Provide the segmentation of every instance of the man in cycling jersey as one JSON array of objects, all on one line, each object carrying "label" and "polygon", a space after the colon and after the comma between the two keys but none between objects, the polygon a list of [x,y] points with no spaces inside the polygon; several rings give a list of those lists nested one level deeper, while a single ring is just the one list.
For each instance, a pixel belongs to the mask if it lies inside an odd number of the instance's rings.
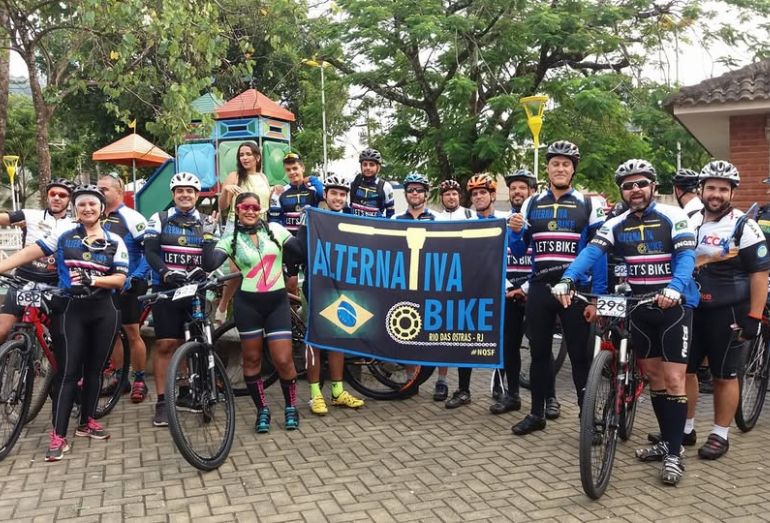
[{"label": "man in cycling jersey", "polygon": [[663,437],[663,442],[653,448],[637,450],[637,456],[644,461],[663,460],[660,478],[664,484],[675,485],[680,481],[684,470],[680,452],[687,407],[685,391],[685,373],[692,328],[692,309],[698,304],[698,290],[691,277],[694,266],[695,235],[685,213],[677,207],[654,203],[657,176],[655,168],[648,161],[633,159],[621,164],[615,172],[615,180],[629,209],[604,223],[593,239],[564,272],[559,282],[550,290],[564,308],[570,305],[577,283],[605,253],[612,251],[622,257],[628,268],[628,282],[635,297],[656,293],[654,305],[637,307],[630,315],[629,326],[631,342],[649,379],[652,403]]},{"label": "man in cycling jersey", "polygon": [[[461,195],[461,185],[455,180],[451,179],[442,181],[439,187],[442,205],[444,210],[436,214],[436,221],[442,221],[466,220],[474,217],[474,212],[460,205]],[[435,386],[433,398],[434,401],[445,401],[448,397],[449,388],[447,383],[448,367],[439,367],[437,380]]]},{"label": "man in cycling jersey", "polygon": [[[211,234],[215,228],[215,219],[201,213],[195,208],[201,188],[201,181],[193,173],[179,172],[172,177],[170,183],[174,206],[167,211],[157,212],[150,217],[145,234],[145,256],[152,270],[153,289],[166,290],[179,287],[192,280],[206,277],[202,268],[202,245],[205,232]],[[167,369],[174,351],[184,342],[184,325],[189,319],[192,302],[191,297],[174,301],[164,300],[156,302],[152,307],[156,340],[153,349],[153,367],[157,396],[153,426],[160,427],[168,425],[164,389]],[[191,396],[180,388],[181,394],[177,401],[177,408],[196,412],[201,407],[193,403]]]},{"label": "man in cycling jersey", "polygon": [[[327,357],[331,384],[331,397],[333,406],[344,407],[356,409],[364,406],[364,401],[344,390],[344,353],[337,351],[328,351]],[[311,355],[306,361],[308,381],[310,385],[310,409],[312,413],[321,416],[328,414],[328,408],[320,387],[321,363],[321,354],[319,349],[311,347]],[[333,174],[327,177],[323,194],[326,208],[330,211],[351,214],[350,209],[347,204],[348,195],[350,191],[350,183],[341,177]],[[303,222],[296,234],[303,252],[298,264],[307,265],[307,229]],[[307,279],[303,282],[302,302],[303,320],[307,322]]]},{"label": "man in cycling jersey", "polygon": [[430,185],[428,179],[423,175],[416,173],[410,173],[404,179],[403,184],[407,208],[405,212],[401,214],[393,216],[393,219],[404,220],[415,220],[419,221],[428,220],[436,220],[438,215],[426,206],[427,196],[430,189]]},{"label": "man in cycling jersey", "polygon": [[[124,205],[124,183],[119,177],[111,175],[103,175],[96,184],[104,195],[106,204],[105,217],[102,221],[102,227],[111,233],[116,234],[123,240],[129,255],[129,271],[122,293],[116,297],[121,314],[121,321],[127,335],[130,351],[130,361],[133,368],[134,382],[132,388],[127,380],[125,386],[130,387],[132,403],[140,403],[147,397],[147,388],[144,377],[147,353],[145,344],[140,334],[139,319],[141,308],[137,298],[147,292],[147,275],[149,268],[143,254],[143,240],[147,222],[140,213]],[[119,338],[115,341],[118,346],[113,353],[115,368],[122,369],[122,353],[124,349]],[[118,374],[102,393],[106,394],[121,381]]]},{"label": "man in cycling jersey", "polygon": [[[51,181],[47,187],[47,206],[45,210],[33,209],[23,209],[16,211],[0,213],[0,226],[23,225],[24,229],[24,247],[30,246],[53,235],[57,236],[62,232],[74,226],[73,220],[67,216],[68,207],[74,184],[67,180],[60,178]],[[53,256],[44,256],[16,269],[16,275],[29,280],[54,285],[58,282],[56,262]],[[16,303],[16,292],[7,290],[0,314],[0,343],[4,341],[12,327],[22,317],[23,309]]]},{"label": "man in cycling jersey", "polygon": [[[532,402],[530,414],[511,428],[514,435],[524,435],[546,428],[546,420],[560,417],[560,407],[556,399],[547,397],[555,379],[552,362],[552,342],[556,317],[559,316],[572,367],[572,375],[577,394],[578,404],[581,405],[590,362],[586,349],[589,325],[595,313],[594,307],[575,302],[567,309],[561,308],[551,295],[548,286],[558,282],[566,268],[590,240],[604,220],[604,211],[601,203],[587,198],[571,186],[580,158],[578,146],[567,141],[557,141],[548,146],[546,155],[549,189],[527,199],[522,206],[521,212],[512,215],[508,222],[516,240],[511,247],[513,256],[523,256],[531,246],[533,255],[533,264],[526,305],[526,313],[531,355],[531,385]],[[577,283],[581,289],[589,289],[592,284],[597,291],[606,287],[606,260],[600,260],[593,267],[590,281],[586,276]]]},{"label": "man in cycling jersey", "polygon": [[[473,207],[475,219],[503,219],[507,217],[506,213],[496,210],[494,206],[496,199],[496,183],[492,176],[486,173],[481,173],[471,177],[466,184],[466,189],[470,196]],[[448,409],[453,409],[471,403],[470,383],[472,374],[472,368],[464,367],[458,367],[458,387],[444,405]]]},{"label": "man in cycling jersey", "polygon": [[687,169],[678,169],[672,180],[674,190],[674,194],[680,207],[682,208],[689,218],[702,210],[703,204],[698,196],[699,180],[699,174],[693,170]]},{"label": "man in cycling jersey", "polygon": [[279,223],[296,236],[302,209],[307,206],[316,207],[323,200],[324,184],[315,176],[305,177],[305,165],[300,155],[295,152],[290,152],[283,158],[283,164],[289,183],[282,187],[276,187],[276,194],[272,200],[268,213],[269,221]]},{"label": "man in cycling jersey", "polygon": [[360,153],[359,158],[361,173],[356,176],[351,184],[350,203],[353,214],[365,216],[383,216],[390,219],[395,213],[393,189],[390,183],[381,179],[379,175],[382,164],[382,155],[375,149],[368,148]]},{"label": "man in cycling jersey", "polygon": [[[697,228],[696,271],[695,277],[700,288],[701,301],[693,319],[693,349],[689,361],[688,372],[693,376],[703,358],[707,356],[714,380],[714,425],[705,443],[698,451],[700,458],[717,459],[729,450],[728,431],[739,401],[739,389],[737,375],[745,349],[745,341],[758,335],[767,298],[770,258],[764,236],[756,222],[732,206],[732,198],[741,181],[738,170],[727,161],[712,161],[702,168],[699,176],[703,209],[692,217],[693,225]],[[691,418],[686,421],[693,433],[694,410]],[[689,399],[695,405],[697,401],[697,388]]]},{"label": "man in cycling jersey", "polygon": [[[521,359],[520,348],[524,333],[525,302],[527,286],[525,284],[531,272],[531,249],[522,256],[514,256],[509,248],[507,254],[505,319],[503,329],[504,373],[506,378],[507,390],[503,389],[502,371],[496,370],[494,374],[493,390],[499,391],[495,402],[489,409],[491,413],[496,415],[518,410],[522,407],[519,391],[519,378],[521,370]],[[537,178],[526,169],[520,169],[504,177],[508,190],[512,213],[519,213],[525,200],[535,193],[537,186]],[[555,391],[551,389],[548,393],[548,398],[555,398]]]}]

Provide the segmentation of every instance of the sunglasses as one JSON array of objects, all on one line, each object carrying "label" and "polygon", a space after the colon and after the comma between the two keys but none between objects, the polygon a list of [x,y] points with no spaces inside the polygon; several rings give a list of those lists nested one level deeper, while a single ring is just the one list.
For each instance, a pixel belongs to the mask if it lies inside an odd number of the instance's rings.
[{"label": "sunglasses", "polygon": [[100,238],[90,239],[87,237],[82,239],[81,244],[85,247],[92,252],[97,252],[106,250],[108,246],[107,240]]},{"label": "sunglasses", "polygon": [[57,197],[62,199],[69,198],[70,198],[70,193],[63,191],[50,191],[49,190],[48,195],[49,198],[53,198]]},{"label": "sunglasses", "polygon": [[405,190],[406,193],[414,194],[415,193],[420,193],[420,194],[428,192],[427,191],[427,190],[423,188],[410,188]]},{"label": "sunglasses", "polygon": [[301,158],[299,154],[297,153],[290,152],[285,155],[283,159],[286,160],[300,160]]},{"label": "sunglasses", "polygon": [[261,211],[261,207],[259,205],[255,204],[238,204],[236,207],[237,210],[241,212],[247,212],[258,213]]},{"label": "sunglasses", "polygon": [[620,185],[621,190],[625,191],[629,191],[635,188],[643,189],[649,187],[652,183],[650,180],[645,179],[641,180],[624,182]]}]

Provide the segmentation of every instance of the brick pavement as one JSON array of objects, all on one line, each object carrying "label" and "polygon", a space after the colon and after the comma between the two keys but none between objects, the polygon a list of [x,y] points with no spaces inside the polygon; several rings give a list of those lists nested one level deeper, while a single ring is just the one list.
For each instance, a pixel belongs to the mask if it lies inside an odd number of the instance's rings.
[{"label": "brick pavement", "polygon": [[[581,491],[577,462],[577,412],[566,369],[561,372],[558,387],[564,415],[545,431],[520,439],[511,435],[509,426],[523,415],[518,412],[496,418],[487,412],[489,371],[474,372],[472,405],[451,411],[429,399],[433,379],[419,396],[402,402],[369,402],[363,411],[332,410],[325,418],[314,418],[305,407],[300,431],[285,433],[279,414],[270,435],[255,435],[252,430],[255,413],[247,397],[238,400],[237,435],[228,461],[218,470],[204,474],[189,466],[175,450],[168,430],[151,428],[152,403],[134,405],[124,400],[105,422],[113,437],[107,442],[77,439],[62,463],[44,463],[47,421],[42,415],[26,429],[13,452],[0,465],[0,520],[27,521],[223,521],[524,521],[652,520],[745,521],[770,519],[770,489],[766,462],[770,420],[765,416],[749,435],[731,431],[732,450],[717,463],[699,461],[690,449],[686,477],[678,488],[664,488],[657,479],[658,465],[638,463],[633,457],[633,448],[644,443],[645,433],[654,426],[649,401],[642,402],[631,442],[620,444],[610,487],[602,500],[590,501]],[[706,395],[697,430],[707,433],[711,397]],[[282,405],[278,387],[270,388],[267,395],[274,406]],[[307,386],[300,383],[301,399],[307,399]]]}]

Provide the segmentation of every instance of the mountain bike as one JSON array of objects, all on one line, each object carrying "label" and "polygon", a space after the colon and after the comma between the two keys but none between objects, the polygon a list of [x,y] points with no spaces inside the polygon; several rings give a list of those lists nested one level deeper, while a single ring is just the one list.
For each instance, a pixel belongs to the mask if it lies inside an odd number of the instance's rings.
[{"label": "mountain bike", "polygon": [[579,454],[579,465],[582,487],[586,494],[593,499],[601,497],[608,486],[612,470],[618,438],[625,441],[630,437],[636,413],[638,399],[644,390],[645,382],[629,339],[627,319],[636,308],[653,303],[654,296],[631,297],[621,290],[630,291],[630,287],[622,286],[612,295],[595,295],[575,293],[575,297],[589,303],[596,301],[598,317],[594,338],[594,356],[589,372],[584,396],[580,421]]},{"label": "mountain bike", "polygon": [[[184,325],[185,341],[175,352],[168,367],[164,391],[170,431],[174,442],[183,457],[192,465],[201,470],[208,471],[219,467],[227,457],[234,439],[235,423],[235,399],[225,367],[213,346],[212,325],[205,312],[206,291],[222,286],[226,280],[240,277],[240,273],[233,273],[223,277],[210,277],[204,281],[191,283],[175,289],[161,291],[141,296],[138,300],[149,303],[166,299],[179,300],[191,298],[191,320]],[[183,410],[179,404],[180,397],[188,395],[190,403],[195,407]]]},{"label": "mountain bike", "polygon": [[770,375],[770,341],[769,310],[767,305],[764,311],[759,335],[749,343],[744,362],[738,373],[738,379],[740,391],[740,399],[735,416],[735,422],[741,431],[747,432],[753,429],[761,414],[768,386],[768,379]]}]

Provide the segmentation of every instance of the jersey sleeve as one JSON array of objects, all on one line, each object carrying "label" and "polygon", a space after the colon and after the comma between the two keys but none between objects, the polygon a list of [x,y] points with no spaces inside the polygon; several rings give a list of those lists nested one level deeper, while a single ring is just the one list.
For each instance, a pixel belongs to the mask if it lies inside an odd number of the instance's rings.
[{"label": "jersey sleeve", "polygon": [[146,229],[144,235],[144,239],[151,238],[158,238],[161,234],[161,230],[162,226],[160,218],[160,214],[156,212],[150,218],[147,222]]},{"label": "jersey sleeve", "polygon": [[670,217],[672,225],[671,228],[673,247],[675,253],[684,250],[694,250],[697,245],[695,234],[695,228],[693,223],[688,217],[686,213],[682,210],[677,208],[673,208]]},{"label": "jersey sleeve", "polygon": [[385,217],[390,218],[395,214],[395,208],[394,193],[392,185],[388,182],[384,182],[383,186],[384,200],[383,204],[385,213]]},{"label": "jersey sleeve", "polygon": [[64,233],[71,230],[77,226],[74,222],[71,227],[55,229],[45,237],[38,240],[34,243],[43,250],[44,254],[48,256],[52,255],[57,251],[59,240]]},{"label": "jersey sleeve", "polygon": [[14,224],[25,221],[26,219],[24,210],[17,210],[8,212],[9,220],[9,224]]},{"label": "jersey sleeve", "polygon": [[609,220],[600,226],[590,243],[590,244],[595,246],[606,252],[613,248],[615,243],[614,234],[614,230],[618,223],[625,217],[625,213]]},{"label": "jersey sleeve", "polygon": [[225,252],[228,256],[232,256],[232,246],[233,236],[236,232],[229,232],[224,234],[221,238],[217,243],[215,249]]},{"label": "jersey sleeve", "polygon": [[148,225],[147,220],[138,212],[125,212],[123,216],[125,220],[127,228],[134,239],[138,242],[142,241]]},{"label": "jersey sleeve", "polygon": [[110,273],[113,274],[121,274],[128,275],[129,259],[128,251],[125,244],[121,238],[112,235],[111,240],[116,243],[116,251],[113,258],[113,261]]},{"label": "jersey sleeve", "polygon": [[286,229],[286,228],[279,224],[274,223],[270,223],[269,227],[279,244],[283,245],[287,241],[294,236]]},{"label": "jersey sleeve", "polygon": [[317,206],[318,203],[324,199],[323,194],[324,196],[324,185],[322,181],[316,176],[310,176],[309,179],[311,185],[315,190],[316,195],[315,200],[313,206]]},{"label": "jersey sleeve", "polygon": [[604,200],[600,198],[593,197],[589,199],[590,203],[590,215],[588,221],[590,228],[599,228],[602,223],[606,221],[606,216],[604,210]]},{"label": "jersey sleeve", "polygon": [[753,219],[747,219],[744,224],[739,246],[739,255],[742,264],[746,271],[750,273],[761,272],[770,269],[770,258],[766,241],[763,233],[758,224]]}]

